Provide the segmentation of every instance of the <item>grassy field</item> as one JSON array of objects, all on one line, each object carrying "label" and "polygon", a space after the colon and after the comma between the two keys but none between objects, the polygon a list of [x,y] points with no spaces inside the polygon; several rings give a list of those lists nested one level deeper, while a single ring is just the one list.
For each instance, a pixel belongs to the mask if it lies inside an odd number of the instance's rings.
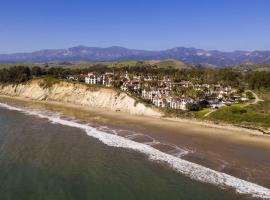
[{"label": "grassy field", "polygon": [[170,60],[156,61],[145,61],[143,62],[148,63],[152,65],[155,65],[160,68],[166,68],[168,67],[176,69],[184,69],[189,68],[186,64],[178,60],[168,59]]},{"label": "grassy field", "polygon": [[270,91],[261,91],[256,93],[260,96],[260,98],[264,100],[259,102],[255,104],[251,104],[247,106],[243,104],[238,104],[222,108],[212,113],[205,118],[208,119],[212,121],[221,122],[226,122],[232,124],[248,127],[261,128],[268,130],[270,129]]},{"label": "grassy field", "polygon": [[239,104],[236,104],[229,106],[224,107],[217,110],[208,109],[208,108],[198,111],[188,111],[169,109],[163,109],[167,117],[175,117],[193,119],[197,119],[211,121],[217,123],[226,123],[244,127],[248,128],[264,130],[266,132],[270,132],[270,90],[268,91],[256,91],[256,94],[264,101],[259,101],[255,104],[252,104],[253,100],[251,102]]}]

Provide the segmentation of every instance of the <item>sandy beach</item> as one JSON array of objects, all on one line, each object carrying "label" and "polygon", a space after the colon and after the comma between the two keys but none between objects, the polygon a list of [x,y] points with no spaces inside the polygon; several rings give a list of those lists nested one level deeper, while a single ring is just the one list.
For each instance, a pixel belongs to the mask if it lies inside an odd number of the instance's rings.
[{"label": "sandy beach", "polygon": [[138,125],[138,124],[150,127],[157,130],[168,132],[168,131],[177,133],[180,130],[185,130],[183,134],[194,135],[202,137],[210,137],[214,139],[221,139],[225,141],[242,144],[261,147],[268,149],[270,149],[270,136],[261,132],[262,131],[249,129],[227,124],[215,124],[212,122],[206,122],[193,119],[170,118],[166,117],[153,117],[136,115],[132,115],[127,113],[121,112],[116,112],[102,108],[95,108],[91,107],[53,101],[40,101],[32,100],[27,98],[19,97],[12,97],[4,95],[0,95],[1,101],[14,101],[28,103],[34,103],[46,106],[51,108],[53,107],[57,108],[61,107],[95,114],[96,121],[103,121],[107,123],[120,124]]}]

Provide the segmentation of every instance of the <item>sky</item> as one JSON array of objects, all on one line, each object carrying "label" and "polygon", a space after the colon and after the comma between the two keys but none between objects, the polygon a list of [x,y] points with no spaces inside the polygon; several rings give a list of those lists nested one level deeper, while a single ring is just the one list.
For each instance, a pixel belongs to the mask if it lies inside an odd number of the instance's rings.
[{"label": "sky", "polygon": [[192,47],[210,50],[232,51],[237,50],[270,50],[270,0],[0,0],[0,53],[29,52],[42,49],[58,49],[81,45],[100,47],[119,46],[136,49],[161,50],[180,46],[187,47]]}]

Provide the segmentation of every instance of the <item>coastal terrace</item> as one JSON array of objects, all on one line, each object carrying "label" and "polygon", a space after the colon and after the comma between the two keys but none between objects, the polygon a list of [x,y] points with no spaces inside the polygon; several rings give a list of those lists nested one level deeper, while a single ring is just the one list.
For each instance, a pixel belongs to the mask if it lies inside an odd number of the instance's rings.
[{"label": "coastal terrace", "polygon": [[[206,108],[218,109],[222,107],[242,102],[246,102],[250,100],[245,94],[238,89],[226,84],[216,84],[200,83],[185,79],[176,82],[172,77],[167,75],[159,77],[148,74],[142,74],[130,73],[127,71],[119,73],[108,72],[102,73],[97,73],[93,71],[86,74],[76,75],[70,75],[65,78],[71,81],[78,81],[84,79],[85,84],[92,85],[98,85],[106,87],[113,87],[118,88],[123,91],[140,98],[141,99],[158,107],[171,109],[188,110],[192,109],[196,110]],[[205,105],[202,107],[197,105]]]}]

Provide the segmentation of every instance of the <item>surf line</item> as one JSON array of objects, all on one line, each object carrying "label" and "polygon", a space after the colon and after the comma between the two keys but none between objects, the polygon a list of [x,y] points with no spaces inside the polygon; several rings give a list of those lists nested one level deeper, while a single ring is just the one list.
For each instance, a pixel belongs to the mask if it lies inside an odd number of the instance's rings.
[{"label": "surf line", "polygon": [[151,160],[167,163],[171,167],[178,172],[192,179],[200,182],[207,183],[218,186],[224,188],[233,188],[237,193],[249,195],[253,197],[266,199],[270,199],[270,189],[264,187],[257,184],[246,181],[221,172],[216,171],[198,164],[190,162],[166,153],[160,151],[146,144],[141,143],[133,141],[123,137],[116,135],[107,133],[103,131],[97,129],[86,124],[81,124],[77,122],[70,120],[63,119],[58,115],[51,115],[43,111],[35,110],[19,107],[11,106],[7,104],[0,103],[0,107],[20,112],[29,115],[35,116],[46,119],[50,122],[56,124],[60,124],[66,126],[82,129],[90,136],[97,139],[108,146],[129,149],[145,154]]}]

